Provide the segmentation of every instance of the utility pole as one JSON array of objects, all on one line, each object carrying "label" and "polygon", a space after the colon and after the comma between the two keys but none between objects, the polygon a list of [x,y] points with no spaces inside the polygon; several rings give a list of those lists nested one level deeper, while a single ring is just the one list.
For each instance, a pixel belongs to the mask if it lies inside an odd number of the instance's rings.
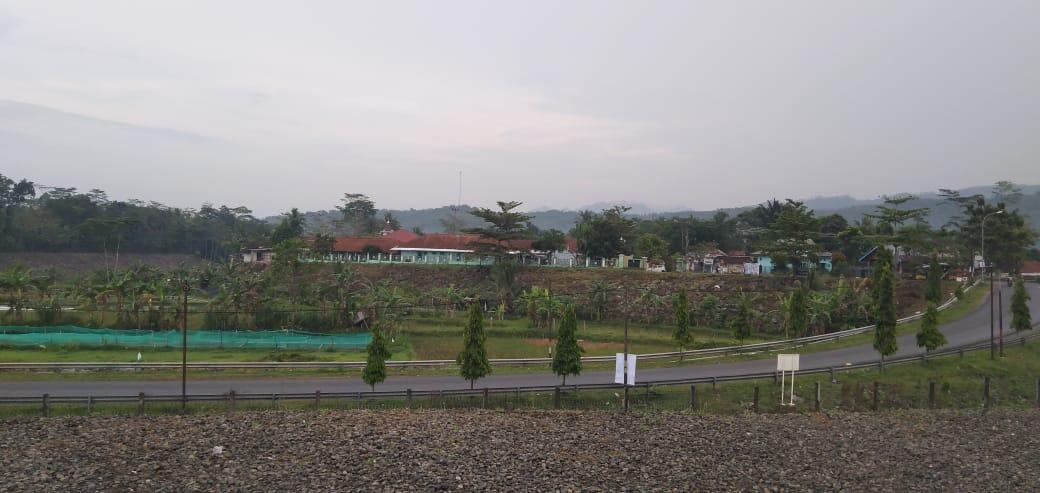
[{"label": "utility pole", "polygon": [[999,355],[1002,359],[1004,356],[1004,349],[1003,326],[1003,312],[1002,293],[1002,289],[997,289],[998,301],[998,316],[999,338]]},{"label": "utility pole", "polygon": [[187,400],[186,388],[187,370],[187,343],[188,339],[187,334],[188,306],[188,296],[190,288],[188,281],[184,279],[182,287],[183,292],[182,305],[183,314],[182,321],[182,386],[182,399],[181,406],[182,412],[186,412]]},{"label": "utility pole", "polygon": [[990,341],[991,359],[995,359],[996,357],[995,339],[994,320],[994,282],[992,270],[986,269],[989,270],[990,284],[990,327],[991,337]]},{"label": "utility pole", "polygon": [[628,413],[629,407],[629,395],[628,368],[629,328],[629,313],[630,307],[628,301],[629,298],[627,288],[623,293],[623,298],[625,301],[625,305],[624,309],[625,313],[624,322],[624,355],[622,368],[623,368],[624,402],[624,411]]}]

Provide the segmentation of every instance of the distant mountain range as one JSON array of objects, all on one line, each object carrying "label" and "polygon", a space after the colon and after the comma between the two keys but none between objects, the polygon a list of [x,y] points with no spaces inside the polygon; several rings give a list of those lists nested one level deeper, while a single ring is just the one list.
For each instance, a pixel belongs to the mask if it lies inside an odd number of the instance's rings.
[{"label": "distant mountain range", "polygon": [[[802,200],[818,215],[840,214],[850,221],[858,220],[882,203],[882,199],[859,199],[846,196],[818,197]],[[694,217],[707,220],[720,211],[732,216],[758,205],[751,205],[707,211],[685,210],[662,211],[644,204],[632,202],[601,202],[587,206],[582,209],[597,211],[619,205],[631,207],[629,214],[634,217],[644,218],[663,217]],[[440,232],[444,230],[444,221],[452,217],[453,211],[451,205],[437,208],[398,210],[379,210],[379,218],[389,211],[405,229],[419,228],[424,232]],[[916,208],[926,207],[931,210],[928,220],[935,228],[944,225],[959,212],[955,206],[944,200],[935,191],[915,194],[919,199],[907,203],[906,207]],[[579,211],[541,208],[531,212],[533,224],[541,229],[556,229],[566,232],[573,227]],[[1040,229],[1040,185],[1020,185],[1023,197],[1010,208],[1019,210],[1028,217],[1034,229]],[[339,210],[305,212],[308,231],[334,230],[334,221],[340,218]],[[474,208],[464,204],[455,215],[464,228],[480,226],[480,220],[468,213]],[[979,194],[990,196],[992,186],[976,186],[959,190],[963,196]],[[273,216],[265,219],[273,223],[279,222],[282,216]]]}]

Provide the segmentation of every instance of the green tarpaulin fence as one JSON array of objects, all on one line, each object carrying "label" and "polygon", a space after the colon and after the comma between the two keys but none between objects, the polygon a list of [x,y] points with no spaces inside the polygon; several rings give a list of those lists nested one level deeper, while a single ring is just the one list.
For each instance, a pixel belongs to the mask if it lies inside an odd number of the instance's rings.
[{"label": "green tarpaulin fence", "polygon": [[[82,346],[99,347],[110,346],[140,348],[181,347],[182,335],[177,330],[159,331],[103,329],[94,329],[68,325],[43,327],[21,326],[0,326],[0,345],[19,346]],[[344,334],[324,334],[293,330],[246,331],[242,330],[188,330],[188,348],[220,348],[319,349],[362,349],[372,340],[369,332]]]}]

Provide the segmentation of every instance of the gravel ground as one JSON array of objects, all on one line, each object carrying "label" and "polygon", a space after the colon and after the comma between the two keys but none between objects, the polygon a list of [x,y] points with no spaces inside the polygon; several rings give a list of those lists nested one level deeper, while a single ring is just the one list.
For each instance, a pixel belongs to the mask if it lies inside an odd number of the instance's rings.
[{"label": "gravel ground", "polygon": [[0,491],[152,491],[495,490],[692,490],[1033,491],[1040,489],[1040,434],[1036,430],[1036,411],[956,412],[898,412],[874,414],[706,416],[677,413],[622,414],[598,412],[439,411],[259,412],[193,416],[29,418],[0,421]]}]

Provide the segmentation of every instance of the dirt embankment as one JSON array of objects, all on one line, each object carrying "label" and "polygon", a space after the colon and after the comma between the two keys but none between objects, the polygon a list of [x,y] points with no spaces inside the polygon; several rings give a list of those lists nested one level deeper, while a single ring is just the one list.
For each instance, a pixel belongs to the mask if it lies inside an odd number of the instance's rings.
[{"label": "dirt embankment", "polygon": [[16,491],[580,491],[660,490],[668,491],[1036,491],[1040,486],[1040,435],[1034,431],[1035,411],[952,412],[936,411],[818,415],[793,414],[709,416],[684,413],[542,412],[461,411],[256,412],[191,416],[24,419],[0,421],[0,491]]},{"label": "dirt embankment", "polygon": [[23,265],[38,271],[54,268],[59,274],[73,276],[83,274],[98,270],[117,267],[121,269],[141,264],[161,269],[172,269],[183,265],[192,266],[207,263],[202,259],[194,255],[182,254],[156,254],[120,253],[117,264],[115,254],[90,253],[28,252],[0,252],[0,270],[16,265]]}]

